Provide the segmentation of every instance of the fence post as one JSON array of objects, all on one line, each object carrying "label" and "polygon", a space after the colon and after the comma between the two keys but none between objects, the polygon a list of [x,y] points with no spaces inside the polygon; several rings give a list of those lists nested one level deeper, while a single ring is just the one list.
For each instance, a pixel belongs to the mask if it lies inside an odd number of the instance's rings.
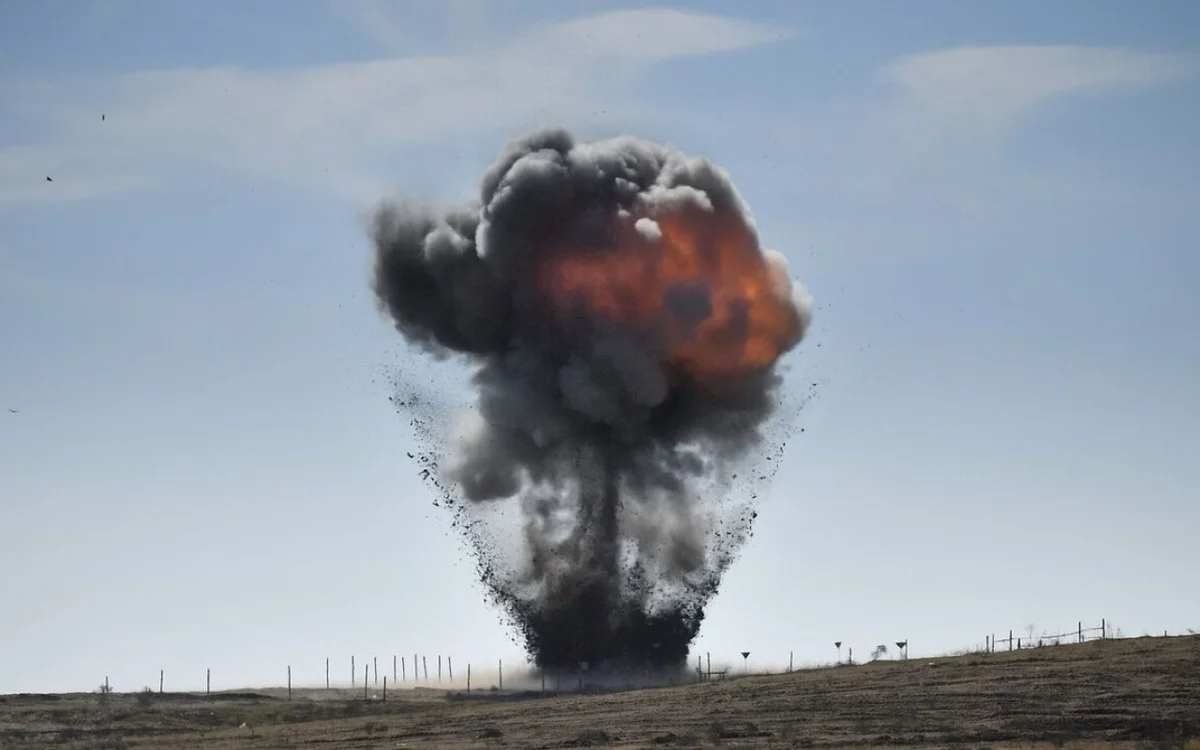
[{"label": "fence post", "polygon": [[395,654],[393,657],[393,685],[396,681],[398,676],[397,667],[397,657]]},{"label": "fence post", "polygon": [[788,671],[790,674],[793,670],[793,666],[794,652],[790,651],[789,654],[789,666]]},{"label": "fence post", "polygon": [[164,679],[164,670],[160,670],[160,687],[159,691],[161,695],[163,693]]},{"label": "fence post", "polygon": [[468,695],[471,691],[471,666],[468,662],[467,669],[467,688],[466,688]]},{"label": "fence post", "polygon": [[419,665],[418,660],[418,656],[414,653],[414,684],[419,682],[420,678]]},{"label": "fence post", "polygon": [[368,675],[369,666],[364,663],[364,679],[363,683],[364,693],[364,702],[368,701],[368,693],[369,687],[368,683],[369,673]]},{"label": "fence post", "polygon": [[448,674],[449,678],[452,682],[454,678],[453,677],[452,660],[450,656],[447,656],[447,660]]},{"label": "fence post", "polygon": [[401,657],[401,676],[402,680],[407,681],[406,666],[406,661],[405,657]]},{"label": "fence post", "polygon": [[386,704],[387,696],[387,679],[386,674],[383,679],[383,694],[382,699]]},{"label": "fence post", "polygon": [[377,686],[379,682],[378,667],[377,661],[378,662],[377,656],[373,658],[373,662],[374,682]]},{"label": "fence post", "polygon": [[437,665],[437,679],[440,684],[442,675],[442,656],[438,654]]},{"label": "fence post", "polygon": [[1101,638],[1103,639],[1107,638],[1106,620],[1102,617],[1101,632]]},{"label": "fence post", "polygon": [[1011,651],[1013,650],[1013,633],[1011,628],[1009,632],[1008,643],[1008,650]]},{"label": "fence post", "polygon": [[211,668],[206,669],[206,697],[210,696],[211,692]]},{"label": "fence post", "polygon": [[428,683],[428,677],[427,660],[425,656],[422,656],[421,658],[423,674],[423,678],[426,683]]},{"label": "fence post", "polygon": [[1081,643],[1083,642],[1083,636],[1082,621],[1078,621],[1077,627],[1078,629],[1077,633],[1078,637],[1078,642]]},{"label": "fence post", "polygon": [[325,661],[326,690],[329,690],[330,686],[329,658],[327,657]]},{"label": "fence post", "polygon": [[351,659],[351,667],[352,677],[351,686],[354,687],[356,683],[356,673],[355,658],[352,654]]},{"label": "fence post", "polygon": [[499,682],[498,689],[503,691],[503,676],[502,659],[498,661],[498,666]]},{"label": "fence post", "polygon": [[291,671],[291,667],[292,666],[288,665],[287,670],[287,678],[288,700],[291,701],[292,699],[292,686]]}]

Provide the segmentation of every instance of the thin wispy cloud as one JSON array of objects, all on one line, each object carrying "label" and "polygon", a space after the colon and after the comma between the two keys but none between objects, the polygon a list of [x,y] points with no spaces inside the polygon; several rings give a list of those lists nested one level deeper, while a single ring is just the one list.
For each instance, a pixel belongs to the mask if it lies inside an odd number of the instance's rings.
[{"label": "thin wispy cloud", "polygon": [[487,0],[444,0],[427,3],[398,3],[393,0],[329,0],[328,9],[337,17],[351,24],[389,55],[412,55],[428,48],[433,41],[456,50],[467,44],[486,43],[495,18],[495,5]]},{"label": "thin wispy cloud", "polygon": [[653,62],[669,59],[732,51],[795,38],[797,31],[707,14],[662,8],[654,9],[614,11],[571,21],[549,24],[524,36],[508,48],[509,54],[520,54],[523,49],[533,56],[550,54],[558,59],[579,56],[586,60]]},{"label": "thin wispy cloud", "polygon": [[893,88],[895,113],[927,128],[986,137],[1004,135],[1042,105],[1065,97],[1106,95],[1139,90],[1179,81],[1194,70],[1194,60],[1184,56],[1117,48],[1074,46],[991,46],[983,47],[960,47],[906,56],[886,66],[878,77]]},{"label": "thin wispy cloud", "polygon": [[[649,9],[602,14],[535,27],[482,53],[467,55],[423,55],[317,67],[257,70],[235,67],[165,70],[106,77],[31,82],[21,85],[18,112],[46,135],[35,143],[11,144],[0,150],[0,205],[87,197],[150,184],[170,173],[210,167],[331,188],[360,200],[380,187],[371,166],[391,149],[468,134],[484,128],[512,130],[534,119],[556,119],[580,126],[620,116],[624,77],[610,75],[610,64],[624,71],[667,59],[724,52],[780,39],[779,30],[747,22],[682,11]],[[51,166],[55,183],[40,184]]]},{"label": "thin wispy cloud", "polygon": [[1034,165],[1017,166],[1012,157],[1012,139],[1024,128],[1035,128],[1037,112],[1050,105],[1074,101],[1085,107],[1087,99],[1125,95],[1182,82],[1196,70],[1195,60],[1187,56],[1120,48],[1028,45],[1014,46],[961,47],[930,51],[901,57],[877,70],[869,98],[861,107],[861,120],[852,131],[846,178],[850,191],[879,202],[923,196],[979,217],[1005,208],[1004,196],[1037,194],[1049,198],[1097,193],[1101,186],[1081,184],[1070,174],[1041,174]]}]

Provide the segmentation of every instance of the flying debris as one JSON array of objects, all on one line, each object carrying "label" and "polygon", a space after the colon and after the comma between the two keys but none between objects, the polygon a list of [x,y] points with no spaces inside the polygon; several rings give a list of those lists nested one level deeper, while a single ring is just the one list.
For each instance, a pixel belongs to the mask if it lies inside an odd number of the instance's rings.
[{"label": "flying debris", "polygon": [[[772,432],[781,397],[779,359],[803,339],[812,319],[812,300],[803,286],[791,279],[784,255],[762,248],[750,213],[725,171],[710,160],[632,137],[582,143],[563,129],[543,129],[508,144],[481,179],[478,201],[442,212],[417,201],[384,201],[373,214],[374,291],[380,305],[407,341],[438,356],[454,354],[472,361],[477,404],[463,432],[437,450],[419,452],[428,479],[458,516],[477,553],[483,582],[509,614],[539,668],[570,671],[587,662],[590,675],[609,670],[681,669],[719,580],[750,533],[753,515],[730,498],[754,498],[780,462],[759,466],[763,455],[779,457],[791,426]],[[480,512],[492,503],[510,503],[522,517],[520,558],[506,559]],[[426,461],[441,450],[447,459],[437,472]],[[432,420],[412,420],[414,428],[426,431]]]}]

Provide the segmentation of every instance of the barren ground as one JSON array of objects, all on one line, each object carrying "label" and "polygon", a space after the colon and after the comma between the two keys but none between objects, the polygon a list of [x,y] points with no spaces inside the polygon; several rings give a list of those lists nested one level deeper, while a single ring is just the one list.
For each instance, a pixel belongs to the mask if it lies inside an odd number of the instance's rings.
[{"label": "barren ground", "polygon": [[212,695],[168,694],[141,701],[134,694],[113,694],[102,704],[96,694],[0,696],[0,748],[186,749],[225,750],[236,748],[556,748],[577,747],[656,748],[721,746],[755,748],[961,748],[971,750],[1026,747],[1063,748],[1148,748],[1200,750],[1200,636],[1111,640],[1022,651],[800,671],[785,675],[740,678],[721,683],[593,695],[481,696],[456,701],[425,691],[399,691],[386,702],[353,700],[349,691],[305,691],[289,702],[273,691]]}]

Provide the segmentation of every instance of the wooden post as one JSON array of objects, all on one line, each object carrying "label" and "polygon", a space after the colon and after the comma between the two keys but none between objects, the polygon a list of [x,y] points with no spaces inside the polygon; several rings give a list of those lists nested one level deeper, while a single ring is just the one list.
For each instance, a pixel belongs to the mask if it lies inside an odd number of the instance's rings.
[{"label": "wooden post", "polygon": [[1077,629],[1078,628],[1077,632],[1078,642],[1083,643],[1082,621],[1078,621]]},{"label": "wooden post", "polygon": [[437,679],[440,684],[442,675],[442,656],[438,654],[437,661]]},{"label": "wooden post", "polygon": [[421,656],[421,660],[423,672],[423,677],[425,682],[428,683],[428,676],[427,661],[425,656]]},{"label": "wooden post", "polygon": [[1106,620],[1102,617],[1101,634],[1101,638],[1103,639],[1107,638]]},{"label": "wooden post", "polygon": [[848,662],[849,664],[853,664],[853,651],[852,647],[848,647]]},{"label": "wooden post", "polygon": [[291,667],[292,666],[288,665],[287,670],[287,680],[288,700],[291,701],[292,699],[292,692]]},{"label": "wooden post", "polygon": [[378,686],[379,681],[377,657],[373,657],[374,683]]},{"label": "wooden post", "polygon": [[164,688],[164,670],[160,670],[160,689],[159,691],[162,695]]},{"label": "wooden post", "polygon": [[544,670],[541,670],[541,690],[544,694],[546,690],[545,681],[545,674]]},{"label": "wooden post", "polygon": [[789,666],[788,671],[790,674],[793,670],[794,660],[794,652],[790,651],[789,654]]},{"label": "wooden post", "polygon": [[502,659],[498,660],[498,664],[499,684],[498,686],[499,690],[503,690],[503,674]]},{"label": "wooden post", "polygon": [[697,656],[697,669],[698,681],[704,681],[704,677],[703,662],[699,654]]},{"label": "wooden post", "polygon": [[468,662],[467,669],[467,688],[466,688],[468,695],[471,691],[471,666]]},{"label": "wooden post", "polygon": [[712,671],[711,668],[711,657],[710,652],[706,652],[706,663],[707,671],[710,675]]},{"label": "wooden post", "polygon": [[368,675],[369,666],[364,663],[364,678],[363,682],[364,692],[364,701],[368,701],[368,693],[369,687],[368,683],[369,673]]},{"label": "wooden post", "polygon": [[985,653],[990,653],[991,651],[990,640],[990,636],[985,635]]},{"label": "wooden post", "polygon": [[451,682],[454,680],[453,676],[452,661],[451,657],[447,656],[448,675]]},{"label": "wooden post", "polygon": [[1014,643],[1012,630],[1010,629],[1009,633],[1008,644],[1008,650],[1012,652]]},{"label": "wooden post", "polygon": [[406,668],[406,659],[403,657],[401,657],[401,676],[402,680],[407,681]]},{"label": "wooden post", "polygon": [[420,676],[418,660],[418,656],[414,653],[414,661],[413,659],[414,667],[414,683],[418,683],[420,679]]},{"label": "wooden post", "polygon": [[327,691],[330,687],[330,681],[329,660],[328,656],[325,661],[325,667],[326,685]]},{"label": "wooden post", "polygon": [[104,689],[104,694],[107,695],[112,691],[109,684],[109,678],[106,674],[105,678]]},{"label": "wooden post", "polygon": [[383,694],[382,699],[386,704],[387,696],[387,679],[386,674],[383,679]]},{"label": "wooden post", "polygon": [[395,654],[393,657],[393,683],[394,685],[398,677],[397,666],[397,657]]},{"label": "wooden post", "polygon": [[211,668],[206,669],[206,697],[210,696],[211,692]]},{"label": "wooden post", "polygon": [[353,688],[356,683],[356,673],[355,658],[352,654],[351,659],[351,664],[352,680],[351,684]]}]

